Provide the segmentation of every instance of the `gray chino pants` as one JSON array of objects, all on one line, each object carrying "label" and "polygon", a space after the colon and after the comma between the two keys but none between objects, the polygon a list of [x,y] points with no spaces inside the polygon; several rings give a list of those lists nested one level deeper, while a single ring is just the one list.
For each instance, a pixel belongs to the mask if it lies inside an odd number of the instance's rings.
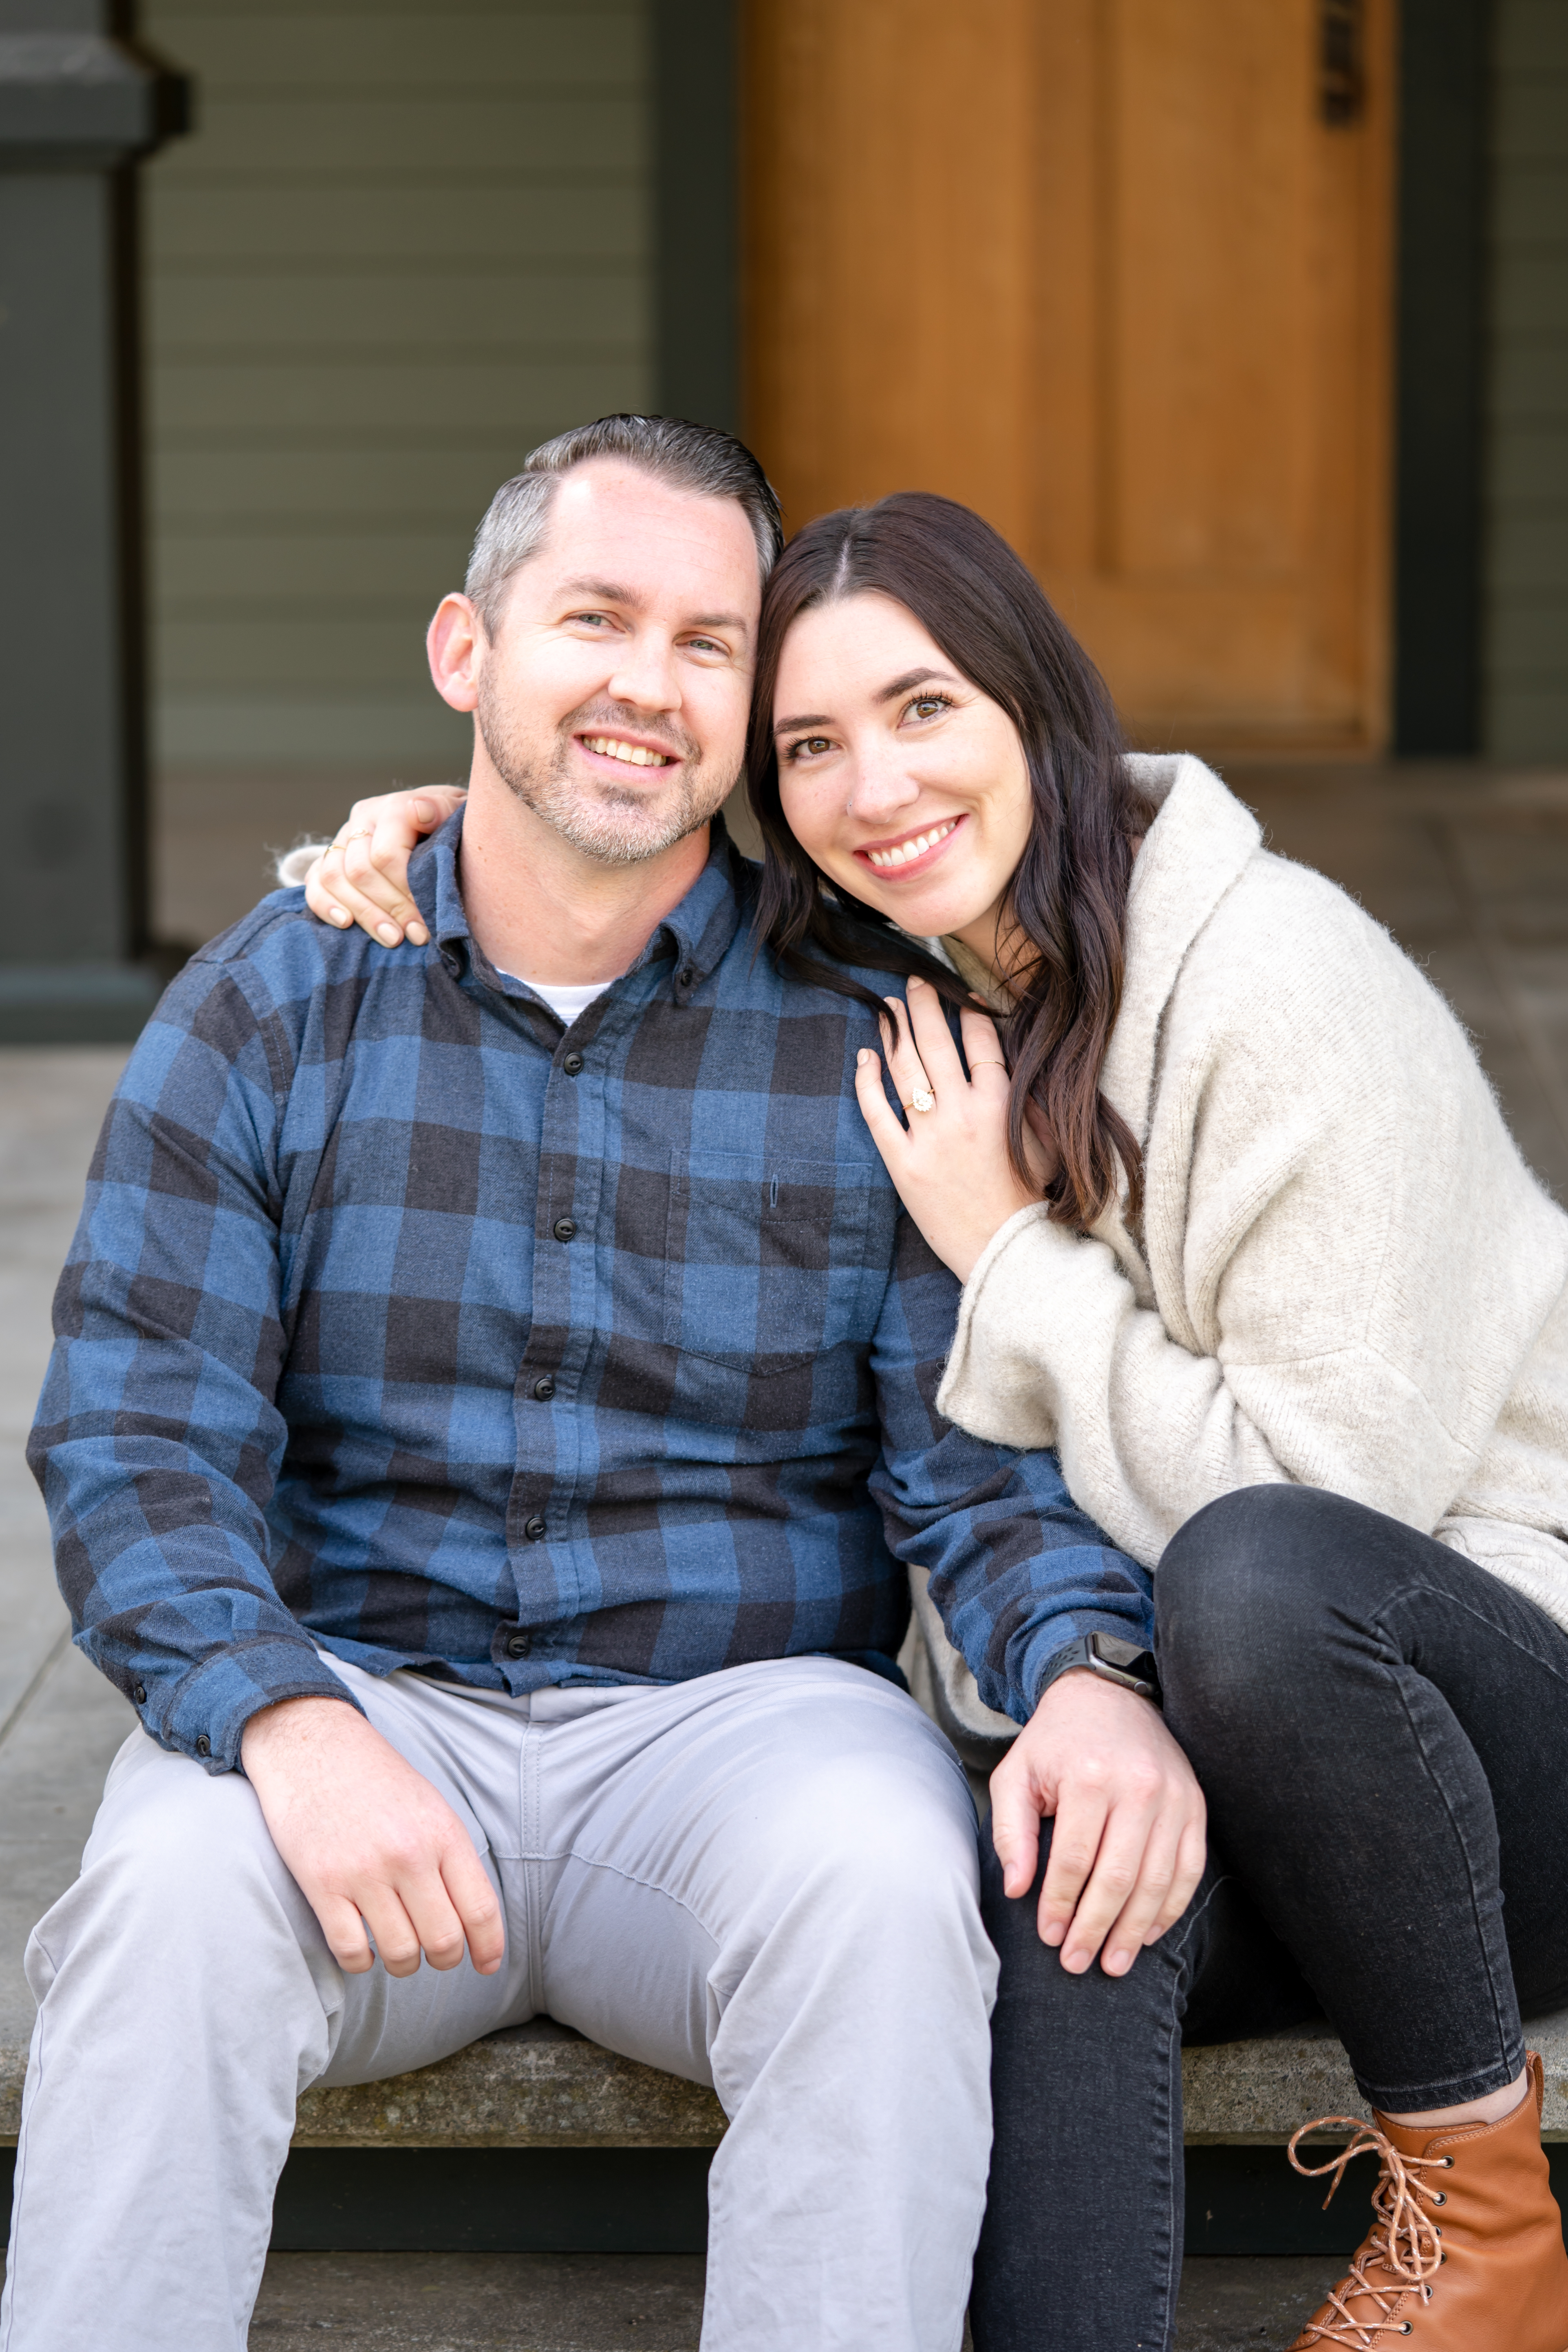
[{"label": "gray chino pants", "polygon": [[501,1971],[346,1976],[336,1965],[240,1774],[214,1777],[134,1730],[114,1760],[79,1879],[34,1931],[26,1967],[40,2009],[27,2076],[1,2352],[241,2352],[265,2255],[273,2193],[303,2087],[379,2079],[434,2062],[496,2029],[545,2012],[631,2057],[714,2086],[731,2122],[712,2168],[705,2352],[957,2352],[984,2192],[990,2137],[988,2023],[996,1965],[979,1917],[973,1810],[958,1762],[912,1700],[867,1673],[836,1661],[762,1662],[662,1689],[553,1692],[492,1704],[403,1672],[383,1681],[339,1665],[374,1725],[438,1789],[467,1826],[506,1906],[509,1947]]}]

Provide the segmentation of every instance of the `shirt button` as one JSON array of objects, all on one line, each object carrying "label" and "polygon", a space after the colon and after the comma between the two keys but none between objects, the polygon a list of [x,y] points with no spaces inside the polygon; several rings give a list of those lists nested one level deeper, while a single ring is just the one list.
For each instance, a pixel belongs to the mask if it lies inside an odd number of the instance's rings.
[{"label": "shirt button", "polygon": [[688,989],[693,986],[695,976],[692,967],[686,966],[681,968],[678,975],[679,984],[683,988]]},{"label": "shirt button", "polygon": [[203,1758],[210,1757],[211,1751],[211,1745],[210,1740],[205,1735],[202,1735],[195,1741],[196,1753]]},{"label": "shirt button", "polygon": [[563,1217],[556,1221],[552,1228],[554,1236],[559,1242],[567,1243],[575,1235],[577,1229],[576,1222],[569,1217]]},{"label": "shirt button", "polygon": [[547,1531],[546,1521],[542,1517],[535,1516],[526,1522],[524,1531],[530,1540],[538,1541],[544,1538]]},{"label": "shirt button", "polygon": [[531,1646],[531,1636],[528,1632],[519,1630],[508,1637],[505,1646],[507,1654],[513,1658],[521,1658],[529,1655]]},{"label": "shirt button", "polygon": [[562,1066],[566,1074],[574,1076],[580,1073],[584,1066],[584,1058],[580,1052],[573,1051],[563,1057]]},{"label": "shirt button", "polygon": [[137,1683],[133,1687],[133,1696],[135,1703],[139,1706],[145,1704],[147,1697],[146,1686],[141,1683]]},{"label": "shirt button", "polygon": [[555,1383],[553,1378],[547,1374],[534,1381],[532,1392],[536,1400],[542,1402],[549,1402],[555,1394]]}]

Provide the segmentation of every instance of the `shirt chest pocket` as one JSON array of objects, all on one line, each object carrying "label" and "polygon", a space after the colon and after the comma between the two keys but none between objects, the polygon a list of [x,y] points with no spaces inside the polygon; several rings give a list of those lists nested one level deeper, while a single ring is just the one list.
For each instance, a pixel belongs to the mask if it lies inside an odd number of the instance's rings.
[{"label": "shirt chest pocket", "polygon": [[823,1160],[763,1159],[742,1154],[712,1153],[685,1157],[671,1166],[664,1273],[664,1340],[683,1352],[757,1378],[798,1370],[845,1340],[865,1336],[872,1171]]}]

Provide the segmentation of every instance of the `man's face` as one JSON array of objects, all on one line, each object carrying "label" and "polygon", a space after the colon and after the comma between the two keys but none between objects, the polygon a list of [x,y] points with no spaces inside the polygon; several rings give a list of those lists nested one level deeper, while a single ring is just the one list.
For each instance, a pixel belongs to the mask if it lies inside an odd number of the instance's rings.
[{"label": "man's face", "polygon": [[491,640],[477,639],[475,717],[483,751],[502,784],[575,847],[603,864],[634,864],[656,856],[705,824],[734,787],[742,767],[760,599],[759,560],[750,524],[737,501],[687,492],[618,459],[597,459],[574,470],[557,487],[542,550],[510,577]]}]

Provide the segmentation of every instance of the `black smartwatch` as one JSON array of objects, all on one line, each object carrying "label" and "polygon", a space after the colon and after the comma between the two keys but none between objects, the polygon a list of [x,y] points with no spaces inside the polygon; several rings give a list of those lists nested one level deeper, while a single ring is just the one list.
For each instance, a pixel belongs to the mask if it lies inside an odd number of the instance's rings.
[{"label": "black smartwatch", "polygon": [[1129,1640],[1098,1632],[1079,1638],[1051,1657],[1037,1695],[1037,1702],[1060,1675],[1075,1668],[1086,1669],[1101,1678],[1159,1704],[1161,1696],[1154,1654]]}]

